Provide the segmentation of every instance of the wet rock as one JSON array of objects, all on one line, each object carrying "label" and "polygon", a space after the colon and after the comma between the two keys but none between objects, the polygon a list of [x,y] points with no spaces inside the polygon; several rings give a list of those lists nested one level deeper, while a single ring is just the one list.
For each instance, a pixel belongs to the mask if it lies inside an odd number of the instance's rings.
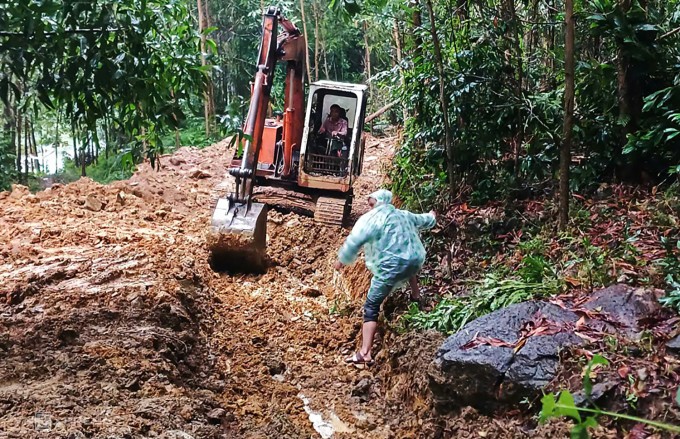
[{"label": "wet rock", "polygon": [[[429,369],[430,387],[440,410],[452,406],[471,406],[487,413],[507,405],[514,405],[526,398],[533,400],[540,396],[541,390],[555,378],[559,365],[559,351],[582,344],[582,339],[574,333],[574,327],[580,316],[576,313],[546,302],[525,302],[496,311],[469,323],[443,343]],[[651,317],[659,312],[660,308],[654,291],[634,288],[623,285],[614,285],[597,292],[581,308],[591,311],[593,318],[588,319],[587,324],[590,328],[612,333],[617,332],[633,336],[640,331],[640,321]],[[537,325],[541,325],[545,330],[528,337],[526,324],[533,321]],[[604,386],[598,390],[603,396],[611,389]],[[680,347],[680,340],[676,340],[670,345]]]},{"label": "wet rock", "polygon": [[[430,386],[439,408],[470,405],[482,411],[492,411],[504,404],[516,404],[526,397],[533,398],[555,375],[559,361],[558,353],[561,349],[579,344],[581,339],[572,334],[561,332],[550,335],[530,337],[516,355],[512,346],[520,340],[522,328],[537,315],[541,315],[554,324],[563,325],[576,322],[579,318],[575,313],[564,310],[553,304],[541,302],[525,302],[499,310],[468,323],[462,330],[448,338],[440,348],[429,370]],[[497,341],[496,345],[484,343],[468,348],[471,340],[479,337]]]},{"label": "wet rock", "polygon": [[669,352],[676,354],[680,354],[680,335],[673,338],[666,343],[666,347]]},{"label": "wet rock", "polygon": [[211,177],[212,175],[209,173],[200,169],[192,169],[189,174],[190,178],[195,179],[202,179]]},{"label": "wet rock", "polygon": [[178,166],[184,163],[186,163],[186,161],[184,158],[173,156],[174,157],[170,157],[169,162],[174,166]]},{"label": "wet rock", "polygon": [[124,191],[119,191],[116,197],[116,201],[118,204],[122,206],[125,205],[126,197],[126,195]]},{"label": "wet rock", "polygon": [[365,377],[358,382],[352,389],[351,396],[358,397],[362,402],[366,402],[370,399],[370,395],[373,382],[371,378]]},{"label": "wet rock", "polygon": [[592,387],[590,396],[586,398],[586,394],[584,390],[582,390],[573,394],[575,404],[578,406],[581,406],[589,402],[587,401],[597,402],[610,395],[612,390],[616,388],[620,384],[615,382],[609,381],[602,382],[596,383]]},{"label": "wet rock", "polygon": [[632,335],[640,331],[639,321],[652,316],[660,311],[661,307],[653,290],[645,289],[636,289],[626,285],[617,284],[595,292],[590,300],[584,304],[584,308],[603,313],[605,322],[612,326],[603,329],[609,332],[619,329],[623,329],[627,335]]},{"label": "wet rock", "polygon": [[207,414],[207,417],[210,423],[215,424],[220,424],[226,413],[225,409],[219,408],[215,408]]}]

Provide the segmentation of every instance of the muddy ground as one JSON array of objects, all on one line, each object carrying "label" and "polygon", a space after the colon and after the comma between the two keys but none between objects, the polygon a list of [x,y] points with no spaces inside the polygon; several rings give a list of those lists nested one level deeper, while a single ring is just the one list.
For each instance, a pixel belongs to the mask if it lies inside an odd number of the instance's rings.
[{"label": "muddy ground", "polygon": [[[501,416],[490,420],[470,411],[444,417],[432,411],[428,397],[425,370],[442,336],[435,334],[398,335],[384,330],[378,341],[377,367],[361,371],[342,364],[343,355],[355,348],[360,327],[361,298],[370,280],[364,267],[350,267],[341,276],[331,269],[335,254],[348,230],[318,226],[309,217],[270,211],[268,225],[268,246],[273,265],[264,276],[215,274],[208,264],[206,234],[212,207],[227,166],[226,142],[201,150],[184,148],[163,160],[159,173],[144,165],[130,180],[103,186],[86,179],[31,195],[21,186],[0,195],[0,438],[298,438],[321,437],[427,438],[436,437],[567,437],[565,425],[554,424],[536,429],[531,420]],[[377,188],[393,148],[394,138],[369,139],[364,174],[357,187],[354,217],[366,210],[364,196]]]}]

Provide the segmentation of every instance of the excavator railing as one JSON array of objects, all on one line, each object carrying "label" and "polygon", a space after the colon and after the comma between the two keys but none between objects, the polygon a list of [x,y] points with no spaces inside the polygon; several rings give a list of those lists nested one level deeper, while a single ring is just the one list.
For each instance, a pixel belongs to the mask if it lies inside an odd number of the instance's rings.
[{"label": "excavator railing", "polygon": [[305,170],[308,173],[315,173],[323,175],[346,176],[348,171],[349,162],[348,158],[327,155],[319,154],[307,154]]}]

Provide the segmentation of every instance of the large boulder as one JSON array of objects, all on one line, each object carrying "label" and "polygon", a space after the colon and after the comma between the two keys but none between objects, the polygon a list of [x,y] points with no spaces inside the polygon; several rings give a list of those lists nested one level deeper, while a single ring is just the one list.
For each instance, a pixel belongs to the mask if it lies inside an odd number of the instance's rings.
[{"label": "large boulder", "polygon": [[534,400],[540,396],[543,388],[555,378],[559,365],[559,354],[561,350],[580,345],[584,342],[573,330],[578,324],[599,331],[623,333],[633,337],[640,331],[642,321],[660,311],[656,296],[653,291],[631,288],[624,285],[615,285],[595,293],[589,301],[571,310],[548,302],[527,302],[510,306],[479,318],[469,323],[442,344],[429,368],[430,384],[434,399],[440,409],[463,406],[472,406],[484,412],[489,412],[508,405],[515,405],[525,399]]},{"label": "large boulder", "polygon": [[[553,329],[575,323],[579,318],[577,314],[547,302],[526,302],[510,306],[474,320],[444,342],[430,367],[430,384],[435,400],[440,407],[469,405],[483,411],[491,411],[505,404],[516,404],[526,397],[532,397],[554,377],[559,361],[558,354],[560,349],[581,343],[580,338],[571,333],[561,332],[527,338],[525,333],[528,322],[541,321]],[[518,344],[523,337],[522,345]]]}]

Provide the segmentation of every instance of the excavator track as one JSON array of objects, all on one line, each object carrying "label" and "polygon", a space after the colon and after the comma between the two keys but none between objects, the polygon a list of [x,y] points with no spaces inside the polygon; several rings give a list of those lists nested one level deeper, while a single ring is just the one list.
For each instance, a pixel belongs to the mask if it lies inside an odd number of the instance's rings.
[{"label": "excavator track", "polygon": [[326,225],[337,226],[342,226],[349,206],[349,200],[345,198],[319,197],[317,201],[314,216],[315,221]]}]

